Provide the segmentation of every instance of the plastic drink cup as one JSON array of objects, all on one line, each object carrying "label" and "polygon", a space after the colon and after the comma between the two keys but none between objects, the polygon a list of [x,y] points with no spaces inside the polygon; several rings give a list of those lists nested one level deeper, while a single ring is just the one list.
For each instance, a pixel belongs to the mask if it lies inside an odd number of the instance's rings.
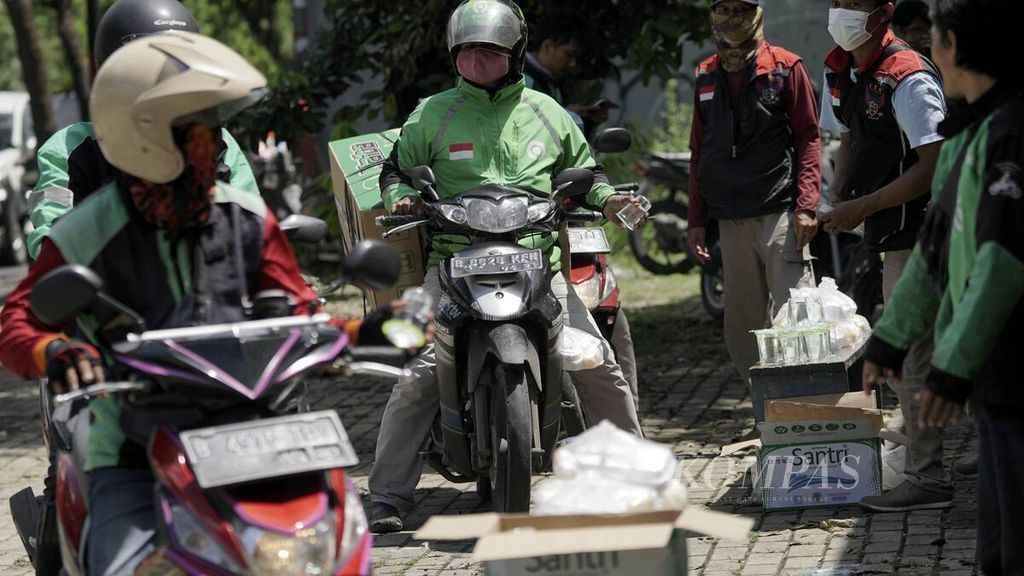
[{"label": "plastic drink cup", "polygon": [[641,195],[632,195],[631,197],[634,201],[629,203],[628,205],[617,213],[617,216],[625,228],[631,231],[634,230],[647,215],[652,205],[650,201],[645,197]]},{"label": "plastic drink cup", "polygon": [[421,287],[406,289],[401,296],[405,304],[405,308],[383,323],[382,330],[387,339],[396,347],[407,349],[420,348],[426,344],[426,334],[425,330],[430,318],[433,302],[432,296]]}]

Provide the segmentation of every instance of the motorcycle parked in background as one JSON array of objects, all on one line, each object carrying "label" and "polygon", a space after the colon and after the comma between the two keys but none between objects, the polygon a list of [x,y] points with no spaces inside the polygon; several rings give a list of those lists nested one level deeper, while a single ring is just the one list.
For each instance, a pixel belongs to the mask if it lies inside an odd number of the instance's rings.
[{"label": "motorcycle parked in background", "polygon": [[[360,374],[399,377],[407,357],[404,349],[351,347],[346,333],[331,323],[329,315],[275,317],[236,323],[149,331],[138,314],[104,294],[101,280],[89,268],[65,265],[40,280],[30,296],[34,312],[49,325],[59,325],[92,306],[114,306],[134,321],[124,334],[101,335],[105,353],[114,360],[110,381],[52,397],[43,379],[40,392],[46,444],[56,460],[56,516],[46,515],[29,487],[10,498],[13,520],[38,574],[84,575],[83,550],[89,528],[88,476],[83,467],[91,414],[86,401],[101,396],[119,398],[126,440],[144,448],[153,475],[159,546],[135,571],[136,576],[170,575],[299,574],[361,575],[369,573],[372,544],[361,499],[344,470],[359,461],[336,411],[305,412],[303,379],[309,374],[332,365]],[[357,244],[343,267],[342,280],[382,290],[398,280],[398,255],[381,243]],[[281,310],[276,292],[256,296],[254,310]]]},{"label": "motorcycle parked in background", "polygon": [[566,213],[561,199],[585,195],[591,189],[594,176],[590,170],[569,169],[556,176],[550,198],[526,190],[487,184],[441,202],[435,190],[436,182],[432,169],[423,165],[412,170],[412,181],[425,202],[425,215],[379,216],[378,225],[391,228],[387,236],[424,225],[434,234],[454,234],[469,237],[470,245],[439,263],[441,298],[435,313],[435,353],[441,404],[439,415],[424,448],[425,460],[447,480],[458,483],[477,482],[478,493],[500,512],[528,512],[532,472],[548,468],[559,433],[562,392],[562,361],[558,344],[563,325],[562,308],[551,288],[551,265],[541,250],[519,246],[518,239],[526,233],[557,232],[567,218],[593,222],[604,217],[600,212]]},{"label": "motorcycle parked in background", "polygon": [[649,224],[632,232],[629,239],[632,252],[642,267],[653,274],[665,275],[689,272],[698,263],[687,251],[687,223],[689,176],[691,156],[689,152],[650,152],[636,162],[636,171],[642,179],[639,186],[639,194],[648,197],[652,202]]}]

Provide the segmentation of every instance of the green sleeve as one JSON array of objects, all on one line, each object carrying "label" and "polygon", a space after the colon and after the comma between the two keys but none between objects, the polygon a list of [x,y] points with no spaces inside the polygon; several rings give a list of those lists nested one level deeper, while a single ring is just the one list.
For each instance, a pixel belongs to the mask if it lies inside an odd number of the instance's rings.
[{"label": "green sleeve", "polygon": [[231,175],[229,184],[238,189],[259,196],[260,192],[250,165],[245,153],[241,149],[234,138],[226,129],[222,129],[223,139],[226,146],[224,162],[230,169]]},{"label": "green sleeve", "polygon": [[895,286],[890,300],[886,303],[883,316],[874,327],[874,335],[896,348],[907,351],[913,343],[926,336],[933,326],[940,304],[940,295],[936,288],[936,284],[929,273],[919,245],[914,249],[900,277]]},{"label": "green sleeve", "polygon": [[[563,140],[563,163],[558,168],[558,172],[568,168],[583,168],[594,169],[599,167],[591,154],[589,145],[583,133],[565,110],[559,107],[560,113],[559,117],[563,127],[563,131],[566,135]],[[603,182],[597,181],[586,197],[587,204],[600,207],[604,206],[608,199],[615,194],[613,187],[605,181]]]},{"label": "green sleeve", "polygon": [[[70,178],[68,170],[68,159],[71,152],[86,136],[85,131],[77,135],[70,127],[54,134],[37,151],[37,160],[39,171],[39,177],[34,190],[40,192],[53,188],[68,190]],[[52,222],[70,210],[72,206],[56,201],[44,199],[35,202],[30,211],[29,219],[34,227],[25,241],[29,257],[33,260],[38,256],[43,239],[49,234]],[[76,142],[70,142],[68,138],[73,138]]]},{"label": "green sleeve", "polygon": [[[383,167],[384,171],[397,171],[408,175],[415,166],[427,165],[431,164],[431,153],[430,149],[432,132],[426,124],[426,119],[423,113],[425,107],[432,100],[428,98],[422,101],[418,107],[411,113],[402,128],[393,153]],[[394,182],[384,190],[385,207],[389,212],[397,201],[403,198],[419,196],[419,192],[405,182]]]},{"label": "green sleeve", "polygon": [[1024,264],[1004,247],[995,241],[990,241],[981,246],[962,297],[952,314],[950,323],[937,339],[931,365],[945,372],[964,379],[972,379],[980,370],[999,340],[1005,325],[1024,294]]}]

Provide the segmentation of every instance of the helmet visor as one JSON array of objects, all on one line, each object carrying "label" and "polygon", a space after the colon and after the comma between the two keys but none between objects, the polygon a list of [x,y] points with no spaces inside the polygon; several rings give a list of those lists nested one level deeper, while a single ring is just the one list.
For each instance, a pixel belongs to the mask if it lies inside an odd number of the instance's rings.
[{"label": "helmet visor", "polygon": [[482,43],[495,45],[510,51],[522,37],[522,24],[513,10],[506,4],[492,0],[478,0],[462,4],[453,13],[449,21],[447,42],[449,51],[467,43]]}]

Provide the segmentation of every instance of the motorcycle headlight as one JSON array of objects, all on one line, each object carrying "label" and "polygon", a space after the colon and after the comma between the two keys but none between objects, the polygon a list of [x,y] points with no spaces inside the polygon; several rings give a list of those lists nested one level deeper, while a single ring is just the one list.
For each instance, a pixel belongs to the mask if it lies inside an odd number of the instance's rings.
[{"label": "motorcycle headlight", "polygon": [[600,291],[600,280],[599,275],[595,274],[592,277],[579,284],[573,285],[578,296],[588,310],[594,309],[602,301]]},{"label": "motorcycle headlight", "polygon": [[493,233],[505,233],[521,228],[528,223],[528,200],[524,197],[509,197],[497,202],[486,199],[478,198],[467,199],[464,204],[468,223],[471,228],[484,232]]},{"label": "motorcycle headlight", "polygon": [[231,573],[240,573],[241,569],[230,555],[222,548],[213,535],[209,534],[187,508],[179,504],[173,503],[170,506],[172,517],[172,524],[169,528],[178,544],[187,552],[212,564],[220,567]]},{"label": "motorcycle headlight", "polygon": [[439,207],[443,217],[457,224],[465,224],[467,220],[466,210],[461,207],[448,204],[443,204]]},{"label": "motorcycle headlight", "polygon": [[329,516],[312,526],[298,530],[292,536],[249,526],[242,531],[241,538],[248,557],[253,576],[319,576],[332,573],[335,540],[333,526]]},{"label": "motorcycle headlight", "polygon": [[547,202],[536,202],[529,205],[528,210],[528,221],[531,223],[539,221],[551,213],[551,205]]}]

